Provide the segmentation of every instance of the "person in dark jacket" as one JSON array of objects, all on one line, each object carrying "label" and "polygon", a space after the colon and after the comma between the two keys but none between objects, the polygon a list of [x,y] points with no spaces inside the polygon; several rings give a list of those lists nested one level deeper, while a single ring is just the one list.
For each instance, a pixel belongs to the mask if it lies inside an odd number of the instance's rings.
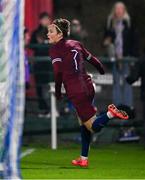
[{"label": "person in dark jacket", "polygon": [[[50,116],[49,111],[48,102],[47,104],[46,98],[48,87],[47,88],[48,83],[50,80],[50,70],[51,72],[50,62],[43,60],[40,59],[39,61],[37,60],[35,60],[33,68],[34,70],[34,76],[36,84],[36,91],[38,99],[38,104],[40,112],[39,112],[38,116],[41,117],[48,117]],[[49,52],[49,47],[47,35],[48,30],[47,28],[48,26],[51,22],[51,20],[47,12],[44,12],[39,15],[39,25],[37,29],[32,33],[30,44],[32,45],[32,49],[34,52],[34,56],[38,57],[47,56],[49,55],[48,50]]]},{"label": "person in dark jacket", "polygon": [[76,40],[84,43],[86,40],[88,36],[88,35],[87,31],[83,28],[81,22],[77,19],[72,19],[70,29],[70,34],[69,39]]},{"label": "person in dark jacket", "polygon": [[144,146],[145,144],[145,54],[144,52],[144,56],[141,57],[139,61],[136,62],[136,63],[131,69],[130,73],[126,79],[129,84],[132,84],[140,78],[141,78],[141,99],[143,107],[143,112],[144,128]]},{"label": "person in dark jacket", "polygon": [[[37,28],[37,29],[34,30],[31,37],[30,43],[35,45],[37,44],[44,45],[48,45],[48,39],[46,35],[48,31],[47,28],[50,23],[51,23],[51,19],[47,12],[42,12],[39,16],[39,24]],[[38,47],[32,47],[32,48],[34,51],[34,55],[37,56],[48,56],[48,46],[44,46],[40,47],[36,46]]]},{"label": "person in dark jacket", "polygon": [[138,42],[137,33],[134,27],[129,14],[128,15],[127,9],[124,3],[120,2],[116,2],[107,20],[105,32],[104,37],[104,44],[108,51],[108,55],[111,59],[115,61],[113,64],[113,103],[117,104],[118,105],[122,104],[130,106],[130,107],[133,106],[133,100],[132,89],[130,85],[126,83],[125,79],[124,77],[128,74],[129,68],[129,63],[122,62],[124,57],[134,56],[138,56]]}]

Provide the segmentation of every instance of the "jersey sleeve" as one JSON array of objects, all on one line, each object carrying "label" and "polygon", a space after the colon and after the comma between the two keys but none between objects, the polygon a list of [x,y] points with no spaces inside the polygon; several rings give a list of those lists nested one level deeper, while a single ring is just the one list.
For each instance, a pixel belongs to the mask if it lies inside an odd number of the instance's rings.
[{"label": "jersey sleeve", "polygon": [[57,99],[59,100],[61,98],[61,94],[62,78],[62,59],[55,51],[51,51],[50,49],[49,53],[51,58],[53,69],[54,74],[55,86],[55,94]]},{"label": "jersey sleeve", "polygon": [[104,68],[102,63],[94,56],[87,50],[86,50],[82,44],[80,44],[83,52],[83,54],[85,58],[85,60],[86,60],[91,64],[98,70],[100,74],[105,74]]}]

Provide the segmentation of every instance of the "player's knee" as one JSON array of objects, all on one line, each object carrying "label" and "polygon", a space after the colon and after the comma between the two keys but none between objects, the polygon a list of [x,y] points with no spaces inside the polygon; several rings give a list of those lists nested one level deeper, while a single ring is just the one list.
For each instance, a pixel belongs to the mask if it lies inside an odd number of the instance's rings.
[{"label": "player's knee", "polygon": [[[94,118],[93,116],[92,118],[85,122],[84,123],[85,126],[90,132],[95,133],[100,132],[103,127],[104,126],[96,125],[98,126],[94,125],[96,126],[93,125],[95,119]],[[95,116],[95,118],[96,118],[96,117]]]},{"label": "player's knee", "polygon": [[90,119],[89,120],[83,123],[86,128],[91,132],[93,133],[94,131],[92,128],[93,121],[94,120]]},{"label": "player's knee", "polygon": [[92,133],[94,133],[93,129],[85,125],[86,128]]}]

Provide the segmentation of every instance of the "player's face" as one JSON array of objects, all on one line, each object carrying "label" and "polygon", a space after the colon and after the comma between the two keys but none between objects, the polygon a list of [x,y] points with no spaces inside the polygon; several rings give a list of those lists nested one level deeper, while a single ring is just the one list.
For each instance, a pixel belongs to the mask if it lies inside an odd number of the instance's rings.
[{"label": "player's face", "polygon": [[50,44],[54,44],[58,42],[59,40],[63,38],[63,36],[61,32],[59,34],[58,32],[55,26],[56,25],[51,24],[53,25],[48,26],[48,35],[47,33],[48,40]]}]

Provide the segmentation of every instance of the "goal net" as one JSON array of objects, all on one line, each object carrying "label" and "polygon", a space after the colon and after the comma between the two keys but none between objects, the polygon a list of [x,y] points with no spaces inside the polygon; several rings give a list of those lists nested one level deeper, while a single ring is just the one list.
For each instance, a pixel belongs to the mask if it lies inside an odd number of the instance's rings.
[{"label": "goal net", "polygon": [[13,179],[20,178],[19,157],[20,148],[21,140],[23,125],[24,101],[24,91],[25,93],[24,86],[24,48],[23,33],[24,29],[23,25],[24,19],[24,0],[0,0],[0,163],[0,171],[4,179]]}]

